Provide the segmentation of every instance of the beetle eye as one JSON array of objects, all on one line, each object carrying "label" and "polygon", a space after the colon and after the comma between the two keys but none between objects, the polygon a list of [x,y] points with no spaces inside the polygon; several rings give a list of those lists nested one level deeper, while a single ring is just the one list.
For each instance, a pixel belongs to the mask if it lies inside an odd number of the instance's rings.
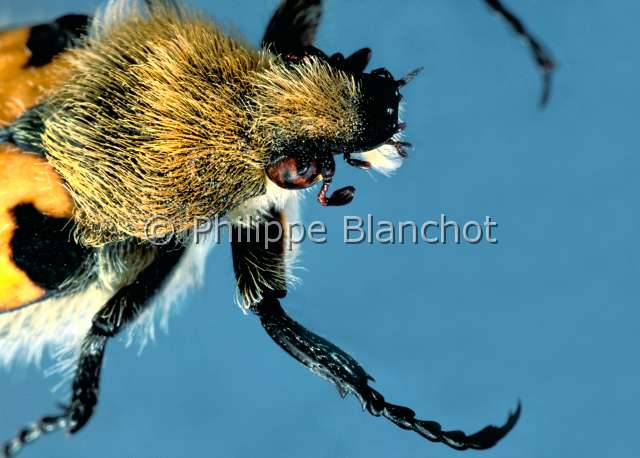
[{"label": "beetle eye", "polygon": [[286,157],[275,162],[269,165],[266,171],[269,179],[279,186],[286,189],[300,189],[312,186],[320,179],[321,175],[316,158],[306,158]]}]

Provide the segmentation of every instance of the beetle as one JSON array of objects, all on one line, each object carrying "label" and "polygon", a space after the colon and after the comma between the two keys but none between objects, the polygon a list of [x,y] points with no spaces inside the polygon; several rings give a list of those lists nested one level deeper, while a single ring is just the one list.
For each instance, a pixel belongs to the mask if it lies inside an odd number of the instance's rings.
[{"label": "beetle", "polygon": [[[353,394],[370,414],[386,418],[399,427],[459,450],[491,448],[514,427],[521,413],[520,404],[501,427],[489,426],[474,434],[443,430],[438,423],[417,419],[412,409],[387,402],[370,384],[373,380],[353,357],[292,319],[280,305],[287,293],[293,254],[287,248],[289,235],[283,228],[296,209],[302,190],[320,184],[317,200],[323,207],[349,204],[356,190],[349,185],[330,193],[339,153],[350,166],[387,172],[399,166],[410,145],[401,139],[404,124],[399,120],[400,90],[418,74],[418,69],[397,80],[386,68],[366,71],[372,52],[365,48],[345,57],[342,53],[327,54],[313,46],[323,7],[320,0],[285,0],[273,15],[259,50],[224,32],[222,28],[172,0],[115,0],[93,17],[69,14],[48,24],[0,32],[0,120],[0,271],[0,363],[37,360],[46,346],[72,353],[75,367],[71,399],[58,414],[46,416],[18,432],[3,448],[4,457],[15,456],[25,445],[48,433],[63,429],[74,435],[88,423],[97,404],[102,361],[108,341],[130,326],[143,326],[158,312],[166,314],[181,292],[197,283],[211,242],[198,243],[193,236],[197,217],[224,217],[229,223],[233,263],[241,307],[255,314],[273,341],[304,366],[335,385],[342,396]],[[485,0],[528,44],[544,76],[543,105],[548,100],[553,61],[548,52],[499,0]]]}]

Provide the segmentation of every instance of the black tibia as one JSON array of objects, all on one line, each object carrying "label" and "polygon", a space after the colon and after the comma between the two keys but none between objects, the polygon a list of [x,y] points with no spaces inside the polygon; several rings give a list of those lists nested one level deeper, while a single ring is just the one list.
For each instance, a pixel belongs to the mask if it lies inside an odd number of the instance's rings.
[{"label": "black tibia", "polygon": [[[444,431],[437,422],[416,419],[414,411],[409,408],[388,403],[380,393],[368,385],[373,379],[357,361],[334,344],[310,331],[289,317],[278,301],[286,296],[286,285],[278,280],[284,278],[285,261],[273,262],[274,257],[284,254],[287,241],[286,235],[266,246],[246,240],[232,240],[234,267],[240,290],[250,289],[254,296],[260,299],[250,308],[258,317],[267,334],[286,352],[313,372],[336,386],[341,396],[353,393],[371,415],[384,417],[403,429],[412,430],[430,441],[443,443],[458,450],[491,448],[511,430],[517,422],[521,411],[520,405],[509,416],[505,424],[499,427],[488,426],[470,436],[458,430]],[[265,233],[267,223],[286,220],[281,212],[272,210],[260,228],[256,229],[252,234]],[[256,266],[269,265],[268,269],[257,271]],[[273,283],[281,286],[272,288]]]},{"label": "black tibia", "polygon": [[27,43],[27,47],[31,52],[31,56],[26,65],[28,67],[38,67],[43,66],[51,62],[54,57],[66,49],[73,46],[77,40],[86,34],[89,21],[89,17],[85,15],[67,15],[57,19],[51,23],[38,25],[31,28]]},{"label": "black tibia", "polygon": [[103,335],[109,337],[115,336],[125,327],[136,319],[148,306],[149,302],[162,286],[180,260],[185,250],[184,246],[177,243],[171,243],[159,248],[153,262],[137,276],[133,283],[119,290],[96,315],[93,320],[93,332],[98,335]]},{"label": "black tibia", "polygon": [[530,48],[536,62],[543,75],[543,91],[540,102],[542,107],[546,105],[550,97],[552,73],[556,65],[548,50],[543,46],[541,42],[534,37],[524,25],[521,20],[505,7],[500,0],[484,0],[487,5],[507,21],[518,35],[524,39]]},{"label": "black tibia", "polygon": [[290,54],[298,55],[304,48],[313,45],[322,14],[322,0],[284,0],[271,19],[268,25],[262,42],[263,46],[276,53],[284,55]]},{"label": "black tibia", "polygon": [[402,429],[411,430],[433,442],[441,442],[448,446],[458,450],[474,449],[481,450],[491,448],[511,431],[519,419],[521,408],[519,403],[514,413],[510,413],[504,425],[498,427],[490,425],[475,433],[470,435],[458,430],[444,431],[438,422],[416,419],[414,411],[406,407],[388,403],[381,393],[369,386],[369,382],[374,380],[351,356],[327,340],[311,332],[288,316],[281,306],[277,297],[265,297],[253,310],[259,317],[262,325],[271,338],[285,351],[316,374],[334,384],[341,395],[354,394],[368,412],[372,415],[385,417]]},{"label": "black tibia", "polygon": [[283,297],[286,293],[285,259],[286,241],[289,235],[285,233],[287,226],[284,214],[273,209],[262,217],[261,221],[253,225],[234,225],[230,231],[233,264],[238,290],[247,305],[261,299],[265,295]]},{"label": "black tibia", "polygon": [[62,407],[62,412],[57,415],[45,416],[22,430],[2,448],[2,456],[6,458],[15,456],[25,445],[35,440],[44,434],[63,429],[72,434],[76,433],[90,420],[98,400],[101,369],[107,340],[112,337],[137,318],[150,302],[150,300],[161,287],[178,262],[185,249],[180,246],[166,246],[159,249],[153,262],[141,272],[133,283],[120,290],[95,316],[92,327],[82,343],[77,363],[76,371],[72,386],[72,395],[70,403]]}]

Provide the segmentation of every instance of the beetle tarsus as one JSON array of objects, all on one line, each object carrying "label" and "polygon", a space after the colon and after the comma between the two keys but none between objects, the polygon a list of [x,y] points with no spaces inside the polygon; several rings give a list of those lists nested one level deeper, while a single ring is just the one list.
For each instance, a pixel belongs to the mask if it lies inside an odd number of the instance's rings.
[{"label": "beetle tarsus", "polygon": [[19,431],[15,437],[5,443],[1,451],[1,458],[11,458],[18,455],[24,446],[36,440],[45,434],[57,431],[66,428],[68,423],[67,414],[55,416],[46,416]]},{"label": "beetle tarsus", "polygon": [[23,429],[12,439],[6,442],[2,450],[3,458],[15,457],[24,446],[35,441],[45,434],[64,429],[73,434],[79,431],[90,419],[97,403],[100,375],[107,337],[97,336],[90,332],[84,340],[75,377],[73,382],[71,403],[67,406],[61,406],[63,413],[55,416],[46,416]]},{"label": "beetle tarsus", "polygon": [[252,308],[253,312],[259,316],[262,326],[275,343],[314,373],[336,385],[341,396],[350,393],[356,396],[366,411],[375,416],[382,416],[403,429],[413,431],[433,442],[440,442],[452,448],[459,450],[473,449],[480,450],[491,448],[511,431],[517,422],[521,413],[520,402],[504,424],[498,427],[490,425],[469,436],[460,430],[443,431],[438,422],[417,419],[413,410],[406,407],[388,403],[378,391],[368,385],[373,379],[355,359],[334,344],[310,331],[289,317],[282,307],[279,300],[272,295],[266,295],[261,302]]}]

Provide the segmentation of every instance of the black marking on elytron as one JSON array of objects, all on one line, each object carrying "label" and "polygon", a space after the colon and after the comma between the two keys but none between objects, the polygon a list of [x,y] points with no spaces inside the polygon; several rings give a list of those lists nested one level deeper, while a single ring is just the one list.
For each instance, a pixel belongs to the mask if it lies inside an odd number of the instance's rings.
[{"label": "black marking on elytron", "polygon": [[13,262],[21,270],[38,286],[47,291],[56,291],[69,278],[78,271],[92,254],[93,249],[79,245],[74,241],[72,234],[73,226],[67,218],[56,218],[42,214],[31,204],[21,204],[11,210],[17,227],[12,235],[10,242]]},{"label": "black marking on elytron", "polygon": [[152,302],[152,298],[163,286],[179,262],[185,251],[184,245],[170,244],[159,248],[154,261],[143,271],[138,276],[134,282],[118,291],[96,315],[93,320],[93,326],[85,337],[81,346],[72,387],[71,403],[62,406],[62,413],[43,417],[18,432],[16,436],[6,442],[0,450],[0,457],[6,458],[16,456],[24,446],[36,440],[45,434],[65,430],[72,435],[81,430],[91,418],[98,402],[101,370],[108,339],[116,335],[140,316]]},{"label": "black marking on elytron", "polygon": [[25,66],[28,67],[41,67],[51,62],[56,55],[73,46],[75,42],[86,34],[87,29],[89,22],[89,17],[85,15],[65,15],[50,23],[37,25],[31,28],[29,36],[26,45],[31,52],[31,56]]},{"label": "black marking on elytron", "polygon": [[[90,17],[85,15],[65,15],[50,23],[38,25],[31,28],[26,45],[32,54],[24,67],[41,67],[51,62],[55,56],[67,49],[74,47],[82,37],[86,35]],[[44,150],[41,139],[44,129],[44,121],[46,117],[46,102],[27,110],[9,126],[0,129],[0,144],[5,142],[12,143],[24,151],[44,155]]]}]

